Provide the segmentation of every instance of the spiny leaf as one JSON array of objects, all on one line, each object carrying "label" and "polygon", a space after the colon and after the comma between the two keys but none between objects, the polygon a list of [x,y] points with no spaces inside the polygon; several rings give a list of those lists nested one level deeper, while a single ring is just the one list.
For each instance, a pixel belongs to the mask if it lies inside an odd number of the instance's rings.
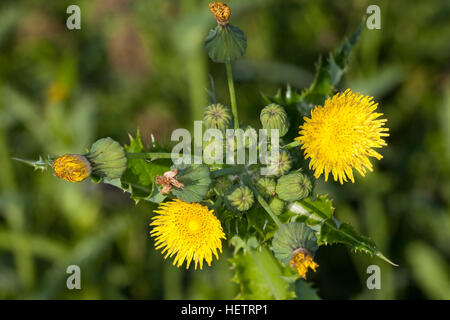
[{"label": "spiny leaf", "polygon": [[35,170],[40,170],[44,171],[51,167],[52,160],[49,156],[45,161],[41,156],[39,156],[39,160],[36,161],[23,159],[14,157],[14,158],[11,159],[13,160],[24,163],[30,166],[34,167]]},{"label": "spiny leaf", "polygon": [[[150,162],[144,159],[128,159],[128,167],[121,179],[122,187],[125,190],[131,192],[131,198],[138,202],[141,200],[147,200],[157,202],[157,200],[163,199],[162,195],[160,195],[154,182],[157,175],[163,175],[165,172],[170,170],[171,161],[162,159]],[[130,144],[125,146],[125,150],[130,153],[144,153],[148,152],[144,147],[141,139],[139,131],[138,131],[134,139],[130,134]],[[157,146],[153,145],[151,150],[156,152]]]},{"label": "spiny leaf", "polygon": [[311,86],[300,93],[291,89],[289,84],[285,90],[279,89],[275,95],[270,97],[263,94],[263,99],[267,102],[272,103],[276,103],[285,107],[289,117],[291,120],[290,129],[286,137],[291,138],[297,135],[298,127],[303,123],[302,116],[309,116],[312,109],[317,105],[323,105],[327,98],[333,94],[337,85],[338,85],[347,69],[349,54],[357,41],[361,32],[362,26],[362,22],[356,30],[348,39],[344,40],[339,48],[336,52],[330,53],[329,57],[325,63],[319,57],[316,67],[316,71],[315,78]]},{"label": "spiny leaf", "polygon": [[329,65],[328,67],[330,75],[331,85],[335,86],[339,83],[343,75],[346,71],[348,63],[348,58],[352,49],[358,40],[362,30],[363,23],[362,21],[358,28],[348,39],[344,40],[340,47],[336,52],[331,54],[328,61]]},{"label": "spiny leaf", "polygon": [[316,232],[319,245],[335,244],[340,243],[347,244],[355,251],[363,252],[370,255],[375,255],[387,262],[395,266],[395,264],[384,256],[379,250],[374,242],[369,238],[361,235],[356,232],[350,224],[339,222],[333,215],[334,209],[331,202],[325,195],[318,197],[314,202],[309,199],[304,199],[292,203],[288,205],[288,211],[292,216],[292,220],[297,220],[305,222],[308,225]]},{"label": "spiny leaf", "polygon": [[249,250],[246,254],[242,251],[235,254],[231,261],[232,267],[235,271],[235,275],[233,281],[239,285],[240,291],[237,298],[240,299],[290,299],[295,298],[295,293],[290,283],[284,278],[290,275],[290,270],[283,268],[281,264],[276,260],[271,252],[266,247],[262,247],[261,250]]},{"label": "spiny leaf", "polygon": [[311,284],[306,281],[305,280],[300,278],[295,281],[295,288],[296,298],[299,300],[321,300],[321,299],[318,295],[316,289],[312,288]]},{"label": "spiny leaf", "polygon": [[276,225],[267,213],[260,207],[255,207],[245,213],[248,223],[249,227],[249,231],[256,231],[260,238],[264,241],[272,238],[277,229]]}]

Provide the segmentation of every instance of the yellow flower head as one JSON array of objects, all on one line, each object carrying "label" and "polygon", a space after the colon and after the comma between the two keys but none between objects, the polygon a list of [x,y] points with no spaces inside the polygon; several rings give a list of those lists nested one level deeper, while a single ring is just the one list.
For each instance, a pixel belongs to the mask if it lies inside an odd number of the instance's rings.
[{"label": "yellow flower head", "polygon": [[83,180],[88,177],[91,173],[92,169],[90,164],[88,160],[83,156],[75,154],[66,154],[58,158],[53,162],[52,167],[56,176],[70,182],[79,182]]},{"label": "yellow flower head", "polygon": [[316,269],[319,265],[315,262],[314,262],[312,257],[307,250],[300,248],[296,250],[295,250],[289,263],[289,264],[292,268],[296,268],[298,273],[302,278],[306,279],[306,274],[308,270],[308,268],[311,268],[316,273]]},{"label": "yellow flower head", "polygon": [[220,25],[227,25],[231,14],[231,11],[229,7],[224,3],[219,1],[215,1],[215,2],[209,4],[210,11],[213,13],[217,21]]},{"label": "yellow flower head", "polygon": [[378,119],[383,113],[375,113],[378,104],[373,102],[372,97],[352,92],[349,88],[345,92],[336,94],[331,99],[327,99],[324,106],[316,106],[311,112],[311,118],[304,117],[305,122],[300,128],[300,136],[295,139],[301,141],[305,154],[305,159],[311,158],[309,167],[315,170],[314,176],[318,178],[323,172],[326,182],[331,171],[335,181],[339,180],[341,184],[349,178],[354,183],[353,167],[364,177],[367,170],[372,171],[372,164],[367,157],[374,157],[379,160],[383,157],[372,148],[381,148],[387,144],[382,138],[388,136],[389,129],[383,127],[387,119]]},{"label": "yellow flower head", "polygon": [[195,270],[198,264],[202,270],[204,259],[210,267],[212,260],[212,253],[218,258],[217,248],[222,253],[222,248],[221,239],[225,238],[220,222],[213,213],[213,211],[198,203],[187,203],[176,199],[176,200],[160,204],[159,209],[154,211],[160,215],[153,217],[153,221],[150,225],[154,227],[150,234],[156,238],[155,247],[157,249],[164,248],[161,253],[166,253],[164,258],[171,257],[176,254],[173,264],[180,267],[186,259],[186,268],[188,268],[192,260],[195,260]]}]

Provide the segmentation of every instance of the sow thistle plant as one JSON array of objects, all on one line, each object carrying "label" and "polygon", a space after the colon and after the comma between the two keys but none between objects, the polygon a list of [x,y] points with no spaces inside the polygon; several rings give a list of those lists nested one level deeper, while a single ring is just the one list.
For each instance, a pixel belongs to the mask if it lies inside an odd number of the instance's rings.
[{"label": "sow thistle plant", "polygon": [[[223,2],[213,2],[209,6],[218,24],[205,38],[205,51],[214,62],[224,64],[228,82],[231,108],[216,101],[204,109],[203,127],[225,134],[226,139],[208,138],[201,147],[205,151],[215,150],[214,163],[207,163],[194,155],[194,162],[182,161],[166,148],[153,141],[149,151],[144,148],[139,133],[123,146],[109,137],[97,140],[85,154],[68,154],[55,158],[50,157],[36,161],[19,160],[42,170],[51,168],[56,176],[70,182],[80,182],[89,177],[93,182],[111,184],[129,193],[136,203],[146,201],[157,203],[150,225],[150,235],[165,258],[172,258],[174,265],[203,269],[205,261],[209,267],[214,257],[219,260],[224,241],[235,247],[230,261],[235,273],[233,280],[240,286],[239,298],[280,299],[295,298],[295,291],[305,285],[299,278],[306,279],[313,272],[321,272],[314,255],[321,246],[342,243],[357,251],[376,256],[393,265],[379,250],[372,240],[359,234],[348,224],[337,220],[332,202],[327,195],[317,195],[313,188],[321,175],[327,181],[330,174],[338,183],[355,182],[354,170],[362,176],[373,169],[370,158],[381,159],[382,155],[375,150],[387,145],[384,139],[389,135],[381,112],[376,112],[378,105],[372,97],[350,91],[334,92],[346,69],[349,55],[359,36],[361,27],[324,61],[319,59],[315,79],[309,88],[297,92],[288,87],[279,90],[274,96],[262,95],[266,106],[261,107],[260,122],[272,143],[256,143],[257,129],[240,125],[231,62],[241,57],[247,49],[246,36],[242,30],[230,24],[231,9]],[[237,163],[233,160],[241,151],[258,150],[261,163]],[[232,128],[235,136],[227,135]]]}]

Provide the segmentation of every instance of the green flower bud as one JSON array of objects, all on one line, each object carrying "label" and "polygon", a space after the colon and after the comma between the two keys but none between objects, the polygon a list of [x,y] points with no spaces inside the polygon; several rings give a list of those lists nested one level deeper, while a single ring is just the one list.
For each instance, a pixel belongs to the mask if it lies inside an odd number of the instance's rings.
[{"label": "green flower bud", "polygon": [[213,104],[207,107],[204,113],[203,121],[207,129],[211,128],[214,129],[218,129],[224,131],[228,128],[232,128],[232,115],[230,109],[222,104],[218,103],[219,104]]},{"label": "green flower bud", "polygon": [[278,215],[282,214],[284,211],[285,206],[285,202],[277,197],[274,197],[270,200],[269,205],[270,207],[275,214]]},{"label": "green flower bud", "polygon": [[304,198],[308,195],[312,188],[311,183],[307,176],[299,172],[294,172],[287,175],[280,177],[277,183],[276,192],[281,199],[287,201],[295,201]]},{"label": "green flower bud", "polygon": [[279,176],[287,174],[291,169],[292,167],[292,161],[291,157],[288,152],[283,150],[279,153],[277,158],[275,158],[269,157],[268,162],[269,170],[271,170],[272,175]]},{"label": "green flower bud", "polygon": [[211,29],[204,41],[204,47],[210,58],[217,63],[224,63],[233,61],[241,57],[246,52],[247,44],[246,34],[239,28],[228,23],[225,25],[218,25],[215,29]]},{"label": "green flower bud", "polygon": [[267,198],[272,197],[276,194],[276,182],[274,179],[267,177],[261,177],[256,183],[257,190],[265,197]]},{"label": "green flower bud", "polygon": [[227,197],[227,199],[230,203],[232,207],[240,211],[245,211],[249,210],[252,206],[254,202],[254,196],[251,190],[246,186],[240,186],[230,193]]},{"label": "green flower bud", "polygon": [[174,178],[182,185],[180,188],[174,186],[171,190],[173,195],[175,195],[179,199],[188,203],[195,202],[199,202],[205,198],[209,190],[211,182],[210,173],[210,169],[203,165],[180,165],[175,168],[178,172]]},{"label": "green flower bud", "polygon": [[306,279],[306,274],[310,268],[315,272],[318,265],[313,259],[318,248],[317,239],[312,229],[311,229],[303,223],[296,222],[292,222],[288,224],[281,225],[275,234],[272,243],[272,249],[276,258],[286,265],[288,265],[297,270],[300,276]]},{"label": "green flower bud", "polygon": [[120,144],[111,138],[107,137],[99,140],[94,143],[86,156],[92,167],[92,174],[96,175],[96,176],[108,179],[115,179],[120,178],[127,168],[127,159],[125,150]]},{"label": "green flower bud", "polygon": [[269,104],[262,110],[260,116],[260,120],[264,129],[268,129],[268,133],[270,136],[270,129],[279,129],[279,136],[282,137],[287,133],[289,128],[289,124],[288,117],[283,107],[276,104]]},{"label": "green flower bud", "polygon": [[232,186],[232,182],[231,182],[229,177],[227,176],[223,176],[216,179],[216,180],[213,188],[215,193],[219,196],[223,196],[228,189]]}]

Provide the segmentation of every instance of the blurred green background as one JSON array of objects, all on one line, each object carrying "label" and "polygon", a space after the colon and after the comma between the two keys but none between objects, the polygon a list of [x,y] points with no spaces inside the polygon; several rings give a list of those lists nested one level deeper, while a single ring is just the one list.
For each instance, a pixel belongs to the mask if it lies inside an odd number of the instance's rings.
[{"label": "blurred green background", "polygon": [[[0,4],[0,298],[117,299],[231,299],[237,292],[227,260],[231,251],[227,245],[221,258],[203,271],[176,269],[156,251],[148,234],[153,205],[149,203],[134,204],[127,195],[112,187],[85,182],[74,185],[58,179],[49,172],[33,172],[32,168],[11,160],[12,156],[35,159],[41,156],[83,152],[97,139],[108,135],[124,144],[139,127],[146,144],[151,141],[151,133],[162,144],[168,143],[172,129],[192,126],[192,121],[200,118],[208,101],[209,73],[214,77],[218,100],[229,105],[224,67],[210,62],[203,50],[203,39],[215,23],[206,0],[98,0],[94,1],[2,0]],[[320,269],[309,277],[323,299],[450,299],[450,41],[450,1],[377,1],[373,0],[325,1],[230,0],[232,23],[242,28],[248,36],[248,51],[244,58],[234,64],[241,121],[258,127],[258,114],[263,105],[260,91],[270,95],[287,83],[298,89],[308,86],[313,78],[315,63],[320,54],[324,57],[358,26],[369,5],[376,4],[381,7],[381,30],[364,29],[359,42],[352,52],[349,69],[340,89],[348,87],[375,97],[388,120],[391,135],[374,172],[352,184],[320,183],[319,191],[329,193],[335,204],[337,217],[374,239],[384,254],[401,266],[394,268],[375,258],[352,253],[344,246],[322,247],[316,254]],[[81,266],[82,290],[66,290],[66,267],[72,264]],[[71,31],[66,28],[66,7],[77,3],[81,8],[82,29]],[[381,267],[381,290],[368,290],[366,269],[372,263]]]}]

